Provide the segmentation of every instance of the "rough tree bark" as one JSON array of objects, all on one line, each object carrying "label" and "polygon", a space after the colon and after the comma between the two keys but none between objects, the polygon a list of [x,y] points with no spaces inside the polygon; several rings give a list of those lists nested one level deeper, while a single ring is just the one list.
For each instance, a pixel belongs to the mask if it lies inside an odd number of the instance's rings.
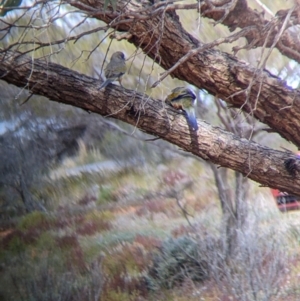
[{"label": "rough tree bark", "polygon": [[3,80],[20,87],[26,86],[33,93],[45,96],[54,101],[68,104],[106,116],[121,120],[133,125],[148,133],[166,140],[195,155],[219,165],[233,169],[254,180],[266,186],[275,187],[295,194],[300,195],[300,176],[293,177],[285,170],[284,161],[291,155],[284,152],[276,151],[231,134],[219,128],[210,126],[205,121],[198,121],[199,129],[195,134],[190,133],[184,117],[171,109],[165,108],[163,102],[115,85],[108,86],[104,91],[97,91],[99,82],[95,79],[81,74],[56,64],[37,59],[33,61],[28,57],[15,52],[0,53],[0,75]]},{"label": "rough tree bark", "polygon": [[278,42],[273,45],[273,43],[277,35],[284,24],[285,19],[290,12],[289,20],[285,26],[286,29],[292,26],[300,24],[300,12],[299,5],[295,5],[289,9],[279,11],[271,18],[267,19],[266,12],[263,10],[259,11],[248,7],[247,0],[227,1],[216,0],[210,1],[201,0],[201,12],[202,16],[213,19],[217,23],[221,23],[229,28],[230,31],[234,31],[237,28],[252,28],[245,36],[248,44],[245,45],[246,49],[256,48],[261,46],[268,47],[275,47],[284,55],[300,63],[300,45],[298,42],[298,37],[296,32],[291,30],[287,30],[283,32]]}]

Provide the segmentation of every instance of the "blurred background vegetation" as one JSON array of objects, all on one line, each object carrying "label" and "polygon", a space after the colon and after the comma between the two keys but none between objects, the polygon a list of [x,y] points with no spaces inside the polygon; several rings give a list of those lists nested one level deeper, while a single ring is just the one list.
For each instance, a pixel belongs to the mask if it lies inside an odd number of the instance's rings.
[{"label": "blurred background vegetation", "polygon": [[[298,212],[280,214],[269,191],[231,171],[219,168],[192,156],[163,141],[157,140],[126,124],[72,107],[56,103],[36,95],[30,96],[26,86],[21,90],[0,80],[0,221],[0,300],[105,300],[109,301],[130,300],[298,300],[300,296],[298,280],[300,267],[299,252],[300,233]],[[96,78],[102,78],[103,69],[114,51],[121,49],[126,54],[129,71],[122,81],[124,86],[162,101],[175,86],[189,86],[187,83],[168,77],[156,88],[149,89],[163,70],[140,51],[127,42],[110,39],[110,31],[96,30],[106,24],[85,16],[70,6],[54,1],[30,10],[26,14],[21,10],[0,11],[0,49],[10,48],[23,52],[38,47],[28,55],[60,64]],[[249,116],[228,108],[222,100],[216,99],[205,91],[191,87],[198,97],[197,117],[247,138],[279,150],[285,148],[295,152],[295,148],[275,134],[262,132],[263,126]],[[177,11],[185,29],[205,43],[230,34],[224,25],[213,26],[210,20],[202,18],[194,11]],[[274,49],[267,63],[267,69],[295,87],[299,86],[298,65],[280,54]],[[262,10],[262,3],[274,14],[281,9],[291,7],[293,1],[249,1],[251,7]],[[256,66],[262,49],[238,52],[238,57]],[[95,31],[74,41],[66,39],[95,29]],[[230,53],[235,45],[220,45],[220,50]],[[9,31],[5,29],[7,23],[18,25]],[[37,43],[50,43],[48,47],[39,47]],[[222,187],[228,192],[227,197],[222,197]],[[20,5],[19,1],[13,1],[14,6]],[[1,1],[4,7],[8,1]]]}]

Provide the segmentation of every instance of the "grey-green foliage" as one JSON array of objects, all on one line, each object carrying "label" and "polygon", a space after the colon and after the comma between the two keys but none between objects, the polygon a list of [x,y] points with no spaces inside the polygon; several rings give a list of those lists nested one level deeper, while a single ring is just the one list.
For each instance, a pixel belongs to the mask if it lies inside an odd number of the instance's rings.
[{"label": "grey-green foliage", "polygon": [[13,10],[21,4],[22,0],[4,0],[0,2],[0,17],[4,17],[9,11]]},{"label": "grey-green foliage", "polygon": [[28,254],[22,254],[21,256],[12,258],[5,262],[6,268],[6,272],[2,278],[0,290],[0,300],[7,300],[21,301],[22,300],[33,301],[37,300],[42,301],[56,301],[60,300],[67,301],[85,300],[90,301],[95,300],[99,300],[102,290],[103,276],[100,263],[96,261],[89,265],[85,271],[72,271],[68,270],[62,264],[62,260],[57,254],[51,255],[43,255],[37,258],[33,258]]},{"label": "grey-green foliage", "polygon": [[286,280],[289,265],[293,260],[293,255],[290,248],[294,242],[290,238],[286,231],[281,228],[284,224],[283,219],[278,219],[276,223],[269,224],[263,219],[257,215],[249,214],[244,226],[242,229],[231,229],[235,234],[235,244],[231,253],[228,252],[227,246],[226,236],[212,233],[198,233],[200,238],[198,252],[201,257],[207,262],[209,269],[210,280],[216,283],[217,287],[225,295],[233,296],[235,300],[248,301],[254,301],[277,300],[278,296],[283,293],[286,288],[283,284]]},{"label": "grey-green foliage", "polygon": [[198,250],[198,245],[196,241],[187,236],[184,236],[176,239],[172,238],[164,241],[158,253],[154,256],[153,265],[149,272],[148,276],[145,278],[149,289],[156,290],[160,288],[171,288],[182,283],[186,279],[190,279],[194,281],[201,281],[207,278],[208,274],[208,270],[206,262],[200,258]]}]

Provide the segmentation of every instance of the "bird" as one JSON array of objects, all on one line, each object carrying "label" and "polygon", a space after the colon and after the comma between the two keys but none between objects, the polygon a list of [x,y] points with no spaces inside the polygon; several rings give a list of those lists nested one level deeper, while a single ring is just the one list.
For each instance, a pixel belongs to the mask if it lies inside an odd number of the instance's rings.
[{"label": "bird", "polygon": [[195,95],[191,89],[183,87],[178,87],[174,89],[170,93],[165,100],[166,103],[170,105],[174,108],[178,110],[182,110],[183,111],[189,126],[193,131],[197,131],[198,130],[198,126],[196,118],[195,107],[197,103],[196,95]]},{"label": "bird", "polygon": [[120,51],[116,51],[118,52],[113,53],[110,61],[107,65],[105,71],[106,80],[102,83],[98,89],[99,90],[104,88],[109,84],[117,80],[118,80],[121,86],[122,86],[121,80],[123,75],[126,73],[127,67],[126,69],[125,57],[124,53]]},{"label": "bird", "polygon": [[286,169],[290,175],[295,176],[300,173],[300,152],[298,152],[298,154],[294,156],[290,156],[290,158],[289,158],[284,161],[284,165]]}]

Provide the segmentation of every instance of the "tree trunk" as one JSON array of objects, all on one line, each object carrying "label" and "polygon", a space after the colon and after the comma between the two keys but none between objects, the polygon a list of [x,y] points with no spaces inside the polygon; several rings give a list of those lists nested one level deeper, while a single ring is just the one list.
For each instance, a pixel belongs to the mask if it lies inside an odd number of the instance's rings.
[{"label": "tree trunk", "polygon": [[237,228],[242,230],[245,224],[246,219],[248,211],[248,207],[247,203],[249,188],[249,180],[240,173],[239,172],[235,172],[235,181],[236,185],[235,190],[235,204]]},{"label": "tree trunk", "polygon": [[21,199],[24,205],[26,212],[29,213],[35,210],[34,206],[34,202],[32,198],[31,194],[28,189],[26,182],[22,173],[21,171],[19,174],[19,182],[20,186],[18,190],[20,194]]},{"label": "tree trunk", "polygon": [[226,257],[230,257],[233,253],[236,235],[235,234],[238,229],[235,227],[237,226],[236,219],[236,212],[234,204],[233,199],[232,191],[228,182],[228,170],[224,168],[219,169],[213,164],[209,164],[213,172],[218,193],[221,205],[222,213],[222,219],[221,226],[222,238],[223,238]]}]

